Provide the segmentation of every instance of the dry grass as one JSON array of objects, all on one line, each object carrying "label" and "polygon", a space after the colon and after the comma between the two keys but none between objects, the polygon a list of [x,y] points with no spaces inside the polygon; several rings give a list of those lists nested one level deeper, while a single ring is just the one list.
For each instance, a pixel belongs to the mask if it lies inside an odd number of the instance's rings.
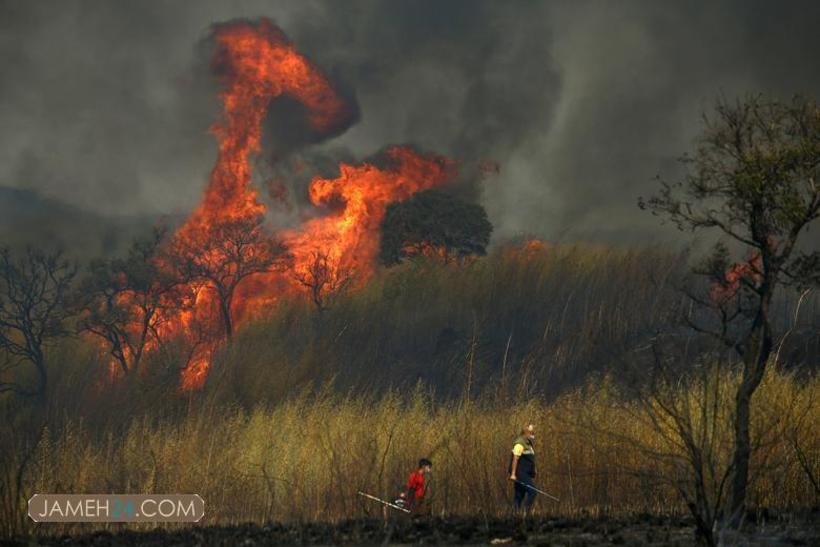
[{"label": "dry grass", "polygon": [[[515,402],[489,398],[473,403],[435,403],[420,389],[404,398],[394,393],[373,400],[322,393],[303,395],[268,409],[245,410],[215,406],[192,411],[184,421],[136,419],[124,430],[93,434],[76,421],[65,421],[59,434],[47,433],[38,446],[26,483],[27,492],[200,493],[206,501],[206,519],[211,523],[278,520],[330,520],[379,513],[379,509],[355,496],[358,488],[383,496],[395,495],[416,459],[426,455],[434,460],[433,509],[436,514],[501,514],[508,510],[509,485],[505,475],[510,444],[521,424],[533,422],[538,426],[537,448],[540,486],[562,499],[558,504],[541,499],[537,511],[566,515],[681,512],[685,510],[670,483],[682,470],[650,453],[675,451],[675,434],[671,428],[659,434],[640,405],[622,398],[613,383],[605,381],[547,403],[537,399]],[[819,501],[795,450],[795,443],[815,476],[820,472],[820,442],[815,431],[820,419],[820,381],[771,372],[755,397],[754,434],[759,446],[754,456],[752,505],[789,510],[813,505]],[[721,462],[728,459],[731,435],[726,418],[717,419]],[[697,397],[697,385],[677,394],[681,398]],[[729,387],[735,377],[723,372],[721,380]]]},{"label": "dry grass", "polygon": [[[242,327],[234,342],[219,355],[203,392],[181,395],[178,389],[179,362],[157,360],[142,374],[110,386],[100,378],[108,360],[82,338],[49,349],[50,391],[44,412],[12,398],[0,399],[0,537],[28,527],[22,502],[34,492],[200,493],[206,501],[208,522],[337,519],[381,512],[355,494],[359,488],[384,497],[395,495],[418,457],[429,456],[435,462],[434,512],[496,515],[508,510],[510,489],[506,476],[510,443],[523,423],[538,424],[539,485],[560,498],[558,505],[541,499],[537,510],[562,515],[684,512],[679,487],[691,478],[676,429],[651,406],[621,389],[636,378],[644,385],[649,370],[636,351],[663,330],[681,342],[669,352],[678,357],[682,380],[712,349],[688,333],[681,333],[674,323],[682,296],[671,287],[685,268],[685,257],[653,249],[621,250],[587,246],[498,248],[492,255],[461,267],[421,261],[378,272],[363,289],[341,296],[322,314],[294,301]],[[806,300],[798,322],[794,320],[794,299],[783,298],[777,332],[795,327],[754,401],[755,450],[751,505],[791,509],[819,504],[815,482],[820,476],[820,440],[812,426],[820,421],[820,380],[806,372],[802,378],[779,370],[815,370],[820,297]],[[734,376],[725,370],[715,376],[714,391],[691,379],[662,394],[684,414],[715,463],[708,480],[724,472],[732,442],[729,409]],[[17,488],[18,464],[30,454],[28,462]],[[472,398],[468,405],[463,397],[469,376]],[[674,353],[680,347],[691,347],[691,353]]]}]

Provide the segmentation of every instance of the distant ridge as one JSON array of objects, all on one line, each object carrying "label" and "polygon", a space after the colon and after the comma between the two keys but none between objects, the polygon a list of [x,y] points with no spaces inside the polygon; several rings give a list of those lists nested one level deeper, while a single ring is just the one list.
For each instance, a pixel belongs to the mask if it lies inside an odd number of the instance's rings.
[{"label": "distant ridge", "polygon": [[149,231],[151,227],[161,222],[177,222],[179,219],[163,219],[157,215],[129,216],[109,216],[89,211],[53,198],[43,196],[34,190],[0,186],[0,245],[14,248],[28,245],[39,246],[61,247],[76,258],[83,259],[119,252],[134,238]]}]

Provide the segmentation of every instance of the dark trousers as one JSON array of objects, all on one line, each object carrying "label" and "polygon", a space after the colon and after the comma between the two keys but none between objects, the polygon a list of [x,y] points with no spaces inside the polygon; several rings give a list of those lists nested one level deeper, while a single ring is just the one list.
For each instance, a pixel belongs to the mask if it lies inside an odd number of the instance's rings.
[{"label": "dark trousers", "polygon": [[518,481],[513,483],[514,489],[514,508],[517,510],[521,509],[522,505],[526,510],[530,510],[535,500],[537,492],[525,485],[533,485],[533,481],[531,477],[524,475],[518,475]]}]

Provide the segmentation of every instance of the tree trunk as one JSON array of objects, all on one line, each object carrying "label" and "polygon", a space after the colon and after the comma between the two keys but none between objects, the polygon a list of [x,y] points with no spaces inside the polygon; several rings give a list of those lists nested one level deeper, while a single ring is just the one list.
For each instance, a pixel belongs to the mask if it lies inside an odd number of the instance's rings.
[{"label": "tree trunk", "polygon": [[751,399],[763,379],[767,362],[772,350],[772,337],[767,314],[768,304],[764,303],[752,329],[744,358],[744,366],[741,382],[736,392],[734,426],[735,441],[732,462],[733,469],[731,495],[729,507],[729,521],[732,526],[739,525],[745,513],[751,451],[750,428]]},{"label": "tree trunk", "polygon": [[34,362],[38,375],[37,399],[42,403],[45,403],[47,396],[47,371],[44,357],[41,351],[37,350],[34,354]]},{"label": "tree trunk", "polygon": [[228,295],[224,295],[220,294],[219,301],[220,299],[220,307],[227,342],[232,340],[233,330],[231,314],[231,297]]},{"label": "tree trunk", "polygon": [[137,347],[132,358],[132,369],[136,372],[138,370],[148,337],[154,312],[147,309],[148,308],[142,307],[143,319],[141,327],[140,337],[137,343]]}]

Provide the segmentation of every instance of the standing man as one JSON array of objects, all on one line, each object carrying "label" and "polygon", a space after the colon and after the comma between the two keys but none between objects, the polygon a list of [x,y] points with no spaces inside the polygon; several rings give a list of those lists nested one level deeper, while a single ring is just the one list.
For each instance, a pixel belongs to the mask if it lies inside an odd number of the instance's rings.
[{"label": "standing man", "polygon": [[535,500],[536,492],[527,486],[534,486],[533,482],[536,475],[535,457],[533,445],[535,437],[534,426],[530,424],[521,430],[521,434],[515,439],[512,449],[509,470],[509,479],[513,481],[514,493],[514,509],[519,510],[523,505],[526,511],[530,511]]}]

